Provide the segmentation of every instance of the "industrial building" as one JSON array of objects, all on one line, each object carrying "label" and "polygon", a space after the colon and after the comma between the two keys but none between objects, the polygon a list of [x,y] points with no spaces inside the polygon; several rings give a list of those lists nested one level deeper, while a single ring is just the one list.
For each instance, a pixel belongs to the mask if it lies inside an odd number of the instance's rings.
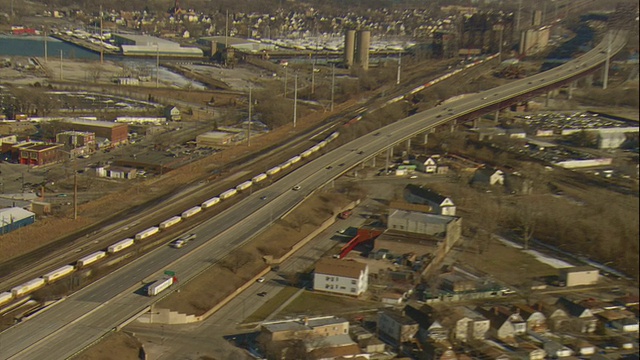
[{"label": "industrial building", "polygon": [[113,34],[112,36],[117,45],[121,46],[123,55],[128,56],[148,56],[171,57],[203,57],[203,51],[195,47],[183,47],[179,44],[168,40],[152,36],[145,35]]},{"label": "industrial building", "polygon": [[369,67],[369,50],[371,43],[371,32],[368,30],[361,30],[357,31],[353,30],[347,30],[345,33],[344,62],[346,68],[351,68],[356,67],[367,71]]},{"label": "industrial building", "polygon": [[235,134],[217,131],[214,131],[201,134],[196,137],[196,141],[197,147],[214,147],[231,145],[235,136]]},{"label": "industrial building", "polygon": [[457,217],[431,214],[400,210],[393,210],[388,217],[388,221],[387,228],[392,230],[420,234],[434,236],[444,236],[450,233],[455,233],[460,234],[461,223],[461,219]]},{"label": "industrial building", "polygon": [[95,151],[96,145],[95,133],[91,132],[73,131],[66,131],[56,134],[56,142],[63,145],[65,150],[69,152],[73,156],[78,156],[91,154]]},{"label": "industrial building", "polygon": [[35,223],[35,213],[28,211],[18,207],[11,207],[13,208],[0,209],[0,213],[1,229],[0,234],[5,234],[31,224]]},{"label": "industrial building", "polygon": [[248,53],[256,53],[268,50],[275,50],[276,46],[273,44],[269,44],[254,40],[235,37],[215,36],[205,37],[197,39],[197,43],[205,47],[210,49],[211,56],[222,55],[227,48],[232,48],[238,51]]},{"label": "industrial building", "polygon": [[127,143],[128,139],[128,124],[103,121],[99,121],[79,119],[72,119],[61,122],[62,127],[68,130],[91,132],[95,133],[95,137],[105,138],[109,140],[111,146],[115,146]]},{"label": "industrial building", "polygon": [[539,52],[543,50],[547,47],[549,40],[551,27],[547,26],[542,26],[544,27],[528,29],[521,32],[521,35],[519,51],[520,54],[531,55]]},{"label": "industrial building", "polygon": [[577,267],[573,267],[560,269],[560,273],[559,280],[565,283],[566,287],[585,285],[593,285],[597,284],[599,276],[599,270],[590,266],[579,266]]},{"label": "industrial building", "polygon": [[352,260],[341,260],[329,258],[324,258],[317,262],[314,272],[313,290],[322,291],[341,294],[345,295],[358,296],[365,292],[368,287],[368,274],[369,272],[368,265]]},{"label": "industrial building", "polygon": [[430,206],[436,214],[450,216],[455,216],[456,212],[456,207],[451,199],[436,192],[428,188],[424,188],[420,186],[412,184],[408,184],[404,190],[404,197],[407,202],[414,204],[421,204]]},{"label": "industrial building", "polygon": [[60,144],[32,144],[34,145],[22,146],[19,149],[19,163],[23,165],[36,166],[40,166],[58,162],[62,160],[63,154],[60,150],[64,147]]}]

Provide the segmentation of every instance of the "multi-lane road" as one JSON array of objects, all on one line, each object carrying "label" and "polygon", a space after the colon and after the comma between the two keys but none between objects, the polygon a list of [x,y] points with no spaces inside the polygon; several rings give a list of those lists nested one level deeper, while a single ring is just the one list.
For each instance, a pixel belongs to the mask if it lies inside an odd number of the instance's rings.
[{"label": "multi-lane road", "polygon": [[[565,80],[600,66],[607,56],[607,43],[601,43],[593,50],[577,59],[549,71],[434,108],[401,120],[378,131],[359,138],[309,162],[268,187],[255,192],[231,208],[193,229],[199,239],[189,247],[177,250],[166,247],[160,248],[127,265],[51,307],[40,314],[7,330],[0,334],[0,359],[64,359],[80,351],[158,299],[139,294],[143,282],[161,274],[164,269],[174,270],[183,281],[195,276],[236,247],[247,241],[271,222],[281,216],[314,191],[344,173],[349,169],[398,143],[462,116]],[[612,38],[610,54],[616,54],[627,41],[621,34]]]}]

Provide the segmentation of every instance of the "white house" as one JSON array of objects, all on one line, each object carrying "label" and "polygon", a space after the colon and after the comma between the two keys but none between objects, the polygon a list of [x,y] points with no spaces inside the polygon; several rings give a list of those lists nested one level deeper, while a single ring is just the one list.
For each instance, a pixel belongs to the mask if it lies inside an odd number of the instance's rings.
[{"label": "white house", "polygon": [[416,170],[429,174],[437,173],[438,164],[437,163],[437,156],[419,156],[415,159],[410,162],[416,165]]},{"label": "white house", "polygon": [[365,292],[368,286],[368,265],[351,260],[342,260],[330,258],[324,258],[317,262],[314,274],[314,280],[313,289],[317,291],[322,291],[341,294],[345,295],[358,296]]}]

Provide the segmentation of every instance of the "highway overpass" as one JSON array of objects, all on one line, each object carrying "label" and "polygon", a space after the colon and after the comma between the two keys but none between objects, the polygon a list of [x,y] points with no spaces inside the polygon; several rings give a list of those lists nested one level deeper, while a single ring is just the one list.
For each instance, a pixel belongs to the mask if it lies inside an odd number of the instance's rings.
[{"label": "highway overpass", "polygon": [[[65,359],[77,353],[141,312],[158,299],[148,297],[141,293],[142,283],[161,275],[166,268],[175,271],[182,282],[194,277],[222,258],[230,251],[248,240],[316,190],[360,163],[402,142],[436,127],[461,119],[471,119],[520,98],[547,91],[550,87],[573,81],[581,75],[598,69],[606,60],[608,50],[607,43],[601,43],[595,49],[575,60],[546,72],[461,99],[414,115],[350,142],[304,165],[268,187],[255,192],[230,208],[194,229],[199,238],[189,246],[179,250],[161,247],[64,299],[41,313],[5,331],[0,334],[0,359]],[[626,42],[625,34],[616,34],[611,42],[610,55],[615,54],[623,48]],[[297,192],[291,189],[295,186],[301,187]]]}]

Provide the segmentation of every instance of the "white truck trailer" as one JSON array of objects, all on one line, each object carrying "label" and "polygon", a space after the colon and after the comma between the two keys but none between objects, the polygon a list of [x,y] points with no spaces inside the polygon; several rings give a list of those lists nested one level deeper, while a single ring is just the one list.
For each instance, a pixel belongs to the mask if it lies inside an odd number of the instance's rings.
[{"label": "white truck trailer", "polygon": [[163,230],[179,223],[182,219],[180,216],[174,216],[160,223],[159,226],[160,229]]},{"label": "white truck trailer", "polygon": [[170,277],[159,280],[155,281],[155,282],[148,286],[147,290],[148,296],[155,296],[157,295],[168,288],[172,285],[174,281],[174,277]]},{"label": "white truck trailer", "polygon": [[65,276],[73,272],[75,268],[71,265],[67,265],[60,268],[50,272],[42,276],[43,279],[49,284],[60,278]]},{"label": "white truck trailer", "polygon": [[136,234],[135,236],[135,240],[138,241],[142,240],[155,234],[159,232],[159,228],[157,227],[151,227],[149,228]]},{"label": "white truck trailer", "polygon": [[81,258],[77,261],[77,267],[81,268],[99,260],[106,256],[106,252],[102,251],[97,251],[99,252],[96,252]]},{"label": "white truck trailer", "polygon": [[118,252],[125,249],[126,248],[131,246],[135,243],[133,238],[127,238],[111,245],[107,248],[107,253],[112,254]]}]

